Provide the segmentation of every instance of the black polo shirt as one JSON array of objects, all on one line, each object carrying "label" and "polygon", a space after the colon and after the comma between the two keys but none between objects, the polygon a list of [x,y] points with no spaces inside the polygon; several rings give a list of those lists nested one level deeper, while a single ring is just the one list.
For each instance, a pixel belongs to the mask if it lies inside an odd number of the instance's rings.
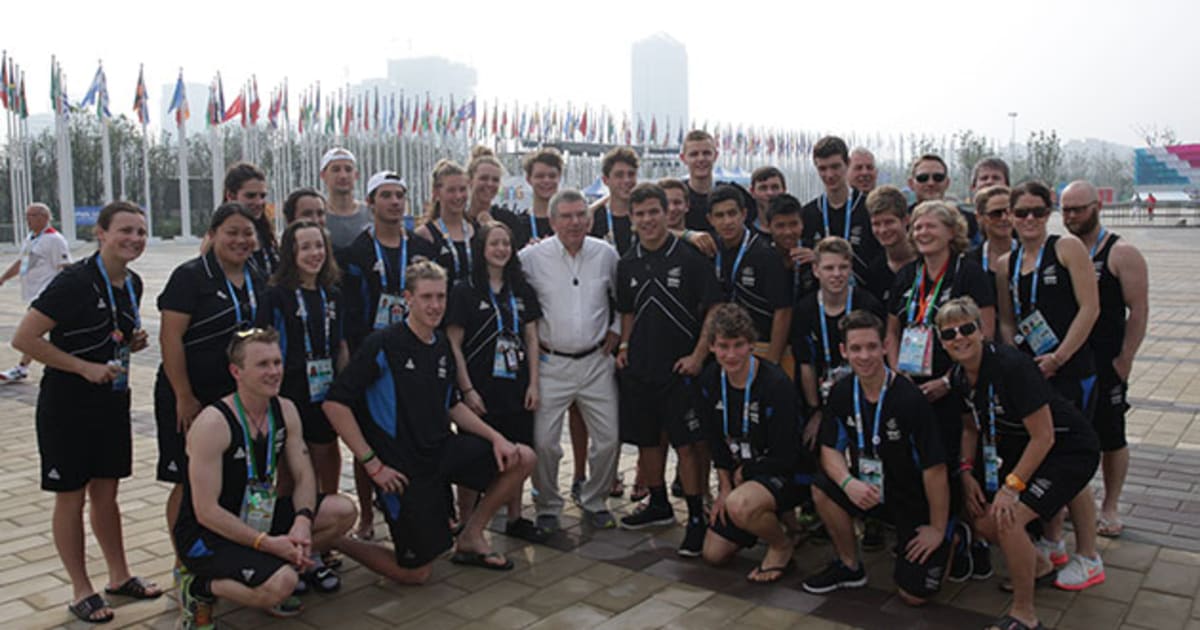
[{"label": "black polo shirt", "polygon": [[829,367],[838,367],[845,364],[845,360],[840,351],[840,345],[843,340],[838,324],[849,310],[866,310],[886,320],[885,308],[870,293],[859,288],[849,288],[847,308],[834,315],[824,314],[828,338],[830,358],[832,365],[827,367],[824,356],[825,341],[822,334],[821,321],[822,315],[817,293],[805,296],[795,308],[793,314],[790,341],[796,364],[807,364],[812,366],[819,376]]},{"label": "black polo shirt", "polygon": [[[381,245],[377,253],[374,230],[369,228],[360,233],[348,247],[338,252],[337,259],[343,271],[342,292],[345,299],[345,335],[351,349],[355,349],[364,337],[372,331],[381,293],[402,295],[401,280],[407,266],[421,259],[435,259],[433,248],[425,239],[406,233],[407,247],[406,260],[403,246],[394,248]],[[381,277],[381,272],[387,277]]]},{"label": "black polo shirt", "polygon": [[865,196],[852,189],[847,202],[840,206],[827,208],[829,228],[827,233],[825,225],[825,216],[822,210],[823,194],[806,203],[802,210],[804,228],[801,239],[805,246],[812,247],[823,238],[830,235],[846,238],[847,207],[851,208],[848,240],[852,247],[854,256],[853,271],[856,283],[860,286],[867,285],[867,270],[871,262],[885,251],[875,238],[871,228],[870,216],[865,204]]},{"label": "black polo shirt", "polygon": [[521,213],[516,213],[504,207],[493,206],[491,213],[493,218],[509,227],[512,234],[512,244],[514,252],[524,248],[533,238],[544,239],[555,234],[547,217],[535,217],[531,208]]},{"label": "black polo shirt", "polygon": [[648,250],[638,243],[617,262],[617,311],[622,314],[634,314],[634,324],[629,340],[627,373],[646,383],[665,383],[671,381],[675,361],[693,351],[701,333],[707,308],[721,300],[721,293],[708,259],[690,246],[669,234],[658,250]]},{"label": "black polo shirt", "polygon": [[[709,193],[700,193],[692,189],[689,182],[685,179],[684,183],[687,188],[688,200],[688,210],[685,216],[685,227],[690,230],[713,232],[712,227],[707,217],[710,206],[709,201]],[[752,227],[758,216],[756,200],[745,188],[734,182],[720,182],[714,181],[713,190],[722,185],[730,185],[735,187],[741,195],[746,213],[745,223],[747,227]]]},{"label": "black polo shirt", "polygon": [[868,264],[865,280],[865,289],[881,303],[885,305],[889,303],[891,296],[891,290],[896,278],[896,272],[892,270],[888,262],[886,251],[882,251]]},{"label": "black polo shirt", "polygon": [[[312,359],[332,359],[335,366],[338,348],[343,339],[344,304],[338,287],[324,288],[324,299],[320,290],[300,289],[307,318],[301,319],[299,303],[296,298],[296,290],[278,285],[272,285],[266,290],[259,314],[259,325],[271,326],[280,333],[280,346],[284,361],[284,376],[281,388],[281,394],[299,405],[310,401],[306,369],[307,365],[306,337],[312,349]],[[303,324],[307,319],[307,331]]]},{"label": "black polo shirt", "polygon": [[593,213],[591,235],[606,241],[616,247],[618,254],[624,256],[631,248],[636,241],[636,234],[633,230],[630,216],[611,216],[612,223],[610,231],[609,220],[610,212],[607,206],[600,206]]},{"label": "black polo shirt", "polygon": [[[537,357],[538,349],[524,348],[524,330],[527,324],[538,321],[542,316],[536,294],[529,285],[523,282],[516,285],[514,294],[510,286],[505,285],[493,299],[487,287],[480,289],[469,281],[459,281],[451,291],[444,325],[463,328],[462,351],[473,386],[484,400],[490,415],[523,411],[525,393],[529,383],[528,361]],[[497,315],[506,334],[514,336],[524,349],[516,379],[497,378],[493,376],[496,343],[499,335]],[[512,308],[513,298],[517,306],[515,333]]]},{"label": "black polo shirt", "polygon": [[715,267],[724,300],[736,303],[746,308],[754,321],[760,342],[769,342],[775,310],[792,306],[791,279],[780,263],[778,252],[754,231],[749,231],[749,241],[744,255],[734,274],[734,268],[742,243],[729,247],[717,240],[719,250]]},{"label": "black polo shirt", "polygon": [[[743,479],[749,479],[761,475],[783,476],[790,480],[796,471],[799,454],[799,427],[802,420],[799,413],[795,388],[784,371],[772,362],[755,360],[755,374],[750,386],[749,437],[752,459],[741,463]],[[698,379],[701,397],[697,405],[710,447],[715,468],[733,472],[740,463],[733,457],[729,439],[741,442],[745,389],[728,384],[723,396],[721,381],[722,367],[714,361],[706,367]]]},{"label": "black polo shirt", "polygon": [[409,476],[428,477],[436,474],[443,443],[451,434],[448,410],[460,402],[460,393],[456,384],[455,362],[448,342],[442,332],[436,332],[432,344],[417,338],[406,323],[373,332],[366,337],[346,368],[335,380],[326,399],[366,412],[355,416],[368,445],[385,464]]}]

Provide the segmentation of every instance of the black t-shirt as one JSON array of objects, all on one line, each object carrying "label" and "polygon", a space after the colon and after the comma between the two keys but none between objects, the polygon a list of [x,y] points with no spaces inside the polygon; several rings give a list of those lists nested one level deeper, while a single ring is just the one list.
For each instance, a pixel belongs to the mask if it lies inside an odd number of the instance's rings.
[{"label": "black t-shirt", "polygon": [[708,259],[690,246],[669,234],[658,250],[646,250],[639,242],[617,262],[617,312],[635,315],[627,353],[628,365],[626,372],[645,382],[656,383],[670,382],[674,364],[680,358],[692,352],[701,333],[706,311],[723,297]]},{"label": "black t-shirt", "polygon": [[[113,307],[96,254],[68,266],[55,276],[50,283],[30,305],[56,323],[50,332],[50,342],[57,348],[71,355],[90,362],[105,363],[116,358],[118,343],[114,340]],[[124,343],[128,343],[139,324],[139,316],[133,302],[140,303],[144,291],[141,277],[131,270],[127,270],[127,275],[134,294],[131,298],[125,283],[110,286],[117,311],[117,325]],[[75,378],[83,386],[88,382],[80,376],[47,366],[46,372]],[[106,384],[102,387],[112,388]]]},{"label": "black t-shirt", "polygon": [[[847,202],[837,207],[827,207],[826,195],[822,194],[806,204],[802,210],[804,228],[801,239],[805,246],[812,247],[823,238],[830,235],[842,237],[849,241],[854,255],[853,270],[856,284],[862,286],[867,284],[867,270],[871,261],[884,253],[883,249],[876,239],[871,228],[870,216],[865,204],[865,196],[852,189]],[[846,207],[852,208],[847,238]],[[828,228],[826,228],[826,209],[828,214]]]},{"label": "black t-shirt", "polygon": [[[351,349],[356,349],[361,340],[373,330],[381,293],[401,295],[403,291],[401,284],[406,267],[420,259],[434,259],[433,248],[427,240],[406,233],[405,242],[408,246],[388,247],[377,243],[373,229],[366,229],[355,238],[351,245],[337,253],[338,264],[343,268],[342,293],[345,299],[344,332]],[[381,277],[381,273],[386,276],[386,281]]]},{"label": "black t-shirt", "polygon": [[793,314],[790,341],[796,364],[811,364],[819,377],[829,367],[838,367],[846,364],[840,350],[842,335],[837,325],[849,310],[866,310],[883,319],[886,317],[884,306],[868,292],[850,287],[848,296],[847,307],[835,315],[824,314],[828,338],[830,359],[833,366],[827,366],[825,359],[825,343],[821,325],[822,317],[818,292],[805,297],[795,308]]},{"label": "black t-shirt", "polygon": [[[514,295],[507,284],[493,298],[489,288],[478,288],[469,281],[459,281],[451,291],[444,325],[463,327],[462,351],[472,385],[480,394],[490,414],[519,412],[524,409],[524,396],[529,384],[529,359],[536,359],[538,349],[525,347],[524,334],[525,325],[539,320],[542,316],[535,292],[524,282],[517,284]],[[505,336],[515,340],[523,350],[518,355],[520,364],[515,379],[496,377],[493,372],[497,340],[500,334],[497,324],[497,307]],[[515,299],[517,319],[514,327],[512,306]]]},{"label": "black t-shirt", "polygon": [[743,477],[747,480],[760,475],[777,475],[790,479],[795,472],[799,457],[799,427],[802,420],[798,410],[795,388],[784,371],[773,363],[755,359],[748,417],[751,458],[745,462],[734,458],[731,445],[744,440],[742,421],[746,392],[728,383],[723,395],[721,379],[722,367],[715,362],[709,364],[698,378],[701,399],[696,406],[711,450],[714,467],[732,472],[741,464]]},{"label": "black t-shirt", "polygon": [[[259,314],[259,325],[274,327],[279,332],[281,349],[284,361],[284,374],[281,390],[282,395],[298,405],[310,404],[310,397],[306,370],[309,357],[307,347],[311,345],[312,359],[332,359],[336,368],[337,348],[343,339],[344,307],[340,291],[336,286],[321,290],[299,289],[304,304],[303,312],[296,297],[297,290],[272,284],[265,292]],[[300,315],[302,311],[306,316],[303,320]],[[307,332],[304,324],[307,320]]]},{"label": "black t-shirt", "polygon": [[[464,241],[455,241],[446,237],[437,221],[431,221],[425,224],[433,239],[432,244],[426,240],[426,246],[433,255],[432,259],[446,270],[450,287],[458,281],[467,279],[471,273],[473,256],[482,255],[482,252],[473,252],[471,245],[471,238],[474,234],[473,230]],[[464,227],[469,224],[464,221]]]},{"label": "black t-shirt", "polygon": [[[936,297],[929,306],[928,320],[930,328],[936,328],[934,323],[938,309],[951,299],[963,296],[970,296],[981,309],[996,306],[995,294],[987,275],[978,264],[962,256],[952,256],[946,269],[941,288]],[[930,271],[925,269],[923,259],[919,258],[904,267],[898,272],[891,291],[888,313],[898,318],[902,330],[910,324],[910,314],[919,309],[919,289],[932,298],[937,282]],[[932,374],[936,377],[946,373],[952,362],[936,338],[936,333],[933,339]],[[923,285],[917,284],[917,275],[920,270],[926,272]]]},{"label": "black t-shirt", "polygon": [[[893,374],[888,386],[876,427],[876,403],[870,402],[859,387],[860,410],[856,410],[854,403],[855,377],[847,376],[834,384],[820,430],[820,443],[841,453],[851,452],[851,474],[859,475],[859,459],[864,452],[882,461],[884,473],[884,502],[902,523],[927,523],[929,508],[923,484],[923,470],[946,463],[946,456],[932,408],[918,387],[905,377]],[[862,431],[863,449],[858,448],[859,416],[866,429]],[[872,441],[877,430],[880,442],[877,448]]]},{"label": "black t-shirt", "polygon": [[544,239],[554,234],[548,217],[535,217],[531,208],[519,214],[503,207],[493,206],[491,213],[493,218],[509,227],[512,234],[512,246],[514,252],[524,248],[533,238]]},{"label": "black t-shirt", "polygon": [[260,274],[264,277],[270,277],[279,266],[279,255],[274,242],[274,238],[269,220],[264,217],[255,222],[255,229],[260,247],[253,252],[249,262],[257,267]]},{"label": "black t-shirt", "polygon": [[[685,216],[685,227],[690,230],[713,232],[713,228],[708,220],[709,202],[709,193],[701,193],[692,189],[689,183],[685,178],[684,182],[687,187],[688,199],[688,210]],[[722,185],[730,185],[736,188],[742,196],[743,206],[746,210],[745,223],[747,227],[753,226],[758,216],[756,200],[745,188],[734,182],[720,182],[714,181],[712,190]]]},{"label": "black t-shirt", "polygon": [[890,301],[892,288],[897,274],[891,268],[888,262],[886,252],[881,252],[868,266],[866,273],[865,284],[866,290],[882,304],[887,305]]},{"label": "black t-shirt", "polygon": [[[1037,269],[1016,279],[1018,256],[1037,258],[1037,252],[1028,251],[1021,247],[1009,257],[1008,277],[1017,322],[1030,315],[1035,309],[1040,312],[1060,342],[1065,339],[1071,324],[1079,309],[1073,289],[1073,282],[1069,271],[1066,266],[1059,263],[1056,248],[1059,239],[1058,235],[1049,235],[1044,244],[1044,253]],[[1056,372],[1056,376],[1082,378],[1095,373],[1095,364],[1090,346],[1085,342]],[[1038,281],[1036,305],[1031,301],[1035,275]],[[1017,347],[1031,353],[1028,344],[1022,343]]]},{"label": "black t-shirt", "polygon": [[[715,264],[717,274],[724,300],[736,303],[746,308],[754,321],[760,342],[769,342],[775,310],[792,306],[792,290],[786,270],[780,265],[779,256],[772,246],[754,232],[747,229],[739,243],[727,248],[718,238],[718,252]],[[739,263],[738,258],[742,245],[747,247]]]},{"label": "black t-shirt", "polygon": [[436,473],[443,444],[451,434],[448,410],[460,402],[461,397],[456,382],[455,362],[448,342],[442,332],[436,332],[432,344],[420,340],[405,323],[376,331],[366,337],[346,368],[334,381],[326,399],[366,412],[356,414],[356,419],[366,441],[385,464],[410,476],[429,476]]},{"label": "black t-shirt", "polygon": [[233,332],[249,327],[258,320],[267,284],[254,265],[247,263],[240,288],[227,279],[212,251],[204,255],[181,264],[172,273],[157,300],[158,310],[178,312],[189,315],[190,319],[183,336],[184,351],[189,381],[196,397],[203,404],[209,404],[233,390],[235,385],[229,372],[226,349]]},{"label": "black t-shirt", "polygon": [[624,256],[638,240],[632,226],[630,215],[621,216],[611,215],[611,230],[609,225],[610,213],[607,206],[600,206],[593,212],[592,228],[590,234],[611,244],[616,248],[619,255]]}]

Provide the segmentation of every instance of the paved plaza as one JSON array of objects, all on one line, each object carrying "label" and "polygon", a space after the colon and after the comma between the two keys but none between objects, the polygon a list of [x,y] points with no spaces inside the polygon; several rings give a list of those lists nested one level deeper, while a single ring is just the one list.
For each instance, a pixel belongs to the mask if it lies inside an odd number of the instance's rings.
[{"label": "paved plaza", "polygon": [[[744,578],[763,548],[752,550],[726,569],[713,569],[675,555],[683,528],[641,532],[593,531],[580,524],[574,506],[566,511],[565,531],[547,546],[535,546],[492,533],[493,544],[517,563],[509,573],[463,568],[438,560],[430,585],[407,588],[387,582],[346,559],[339,593],[305,596],[305,613],[291,620],[277,620],[253,610],[219,606],[219,624],[231,628],[335,628],[342,630],[381,628],[688,628],[978,628],[1005,610],[1009,596],[997,588],[1001,578],[945,585],[932,605],[914,611],[893,595],[890,552],[865,555],[870,588],[815,597],[800,590],[800,578],[822,567],[833,554],[829,544],[804,543],[796,552],[797,570],[772,587],[749,584]],[[1116,228],[1147,254],[1151,278],[1151,316],[1147,338],[1133,369],[1128,433],[1132,447],[1132,464],[1122,506],[1125,534],[1118,540],[1100,539],[1108,582],[1078,594],[1046,588],[1037,594],[1038,614],[1048,627],[1102,630],[1107,628],[1200,629],[1200,340],[1200,252],[1196,246],[1200,231],[1183,228]],[[65,610],[72,592],[52,544],[49,521],[54,497],[39,489],[34,413],[40,367],[27,382],[0,387],[0,628],[86,627]],[[120,488],[127,555],[134,573],[170,586],[173,558],[162,509],[169,488],[153,480],[156,454],[151,386],[158,363],[156,297],[174,265],[195,254],[195,244],[154,243],[133,267],[145,278],[144,321],[153,344],[133,361],[134,474]],[[176,603],[173,594],[146,603],[115,598],[115,627],[170,628],[177,622]],[[0,370],[17,362],[7,343],[23,310],[15,282],[0,289]],[[98,547],[89,532],[89,569],[99,589],[107,578]],[[626,447],[619,466],[626,481],[632,482],[636,454]],[[611,503],[619,517],[633,507],[625,499]],[[564,460],[562,486],[568,486],[571,466]],[[347,470],[342,490],[353,487]],[[2,256],[6,265],[16,254],[10,251]]]}]

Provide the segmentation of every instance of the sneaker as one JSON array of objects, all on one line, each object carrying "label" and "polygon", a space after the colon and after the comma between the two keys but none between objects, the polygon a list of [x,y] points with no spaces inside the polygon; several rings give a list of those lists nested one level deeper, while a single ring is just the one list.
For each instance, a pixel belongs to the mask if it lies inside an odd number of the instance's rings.
[{"label": "sneaker", "polygon": [[659,506],[648,503],[643,505],[639,505],[631,515],[622,518],[620,522],[622,528],[636,530],[649,527],[674,525],[676,521],[673,509],[669,506]]},{"label": "sneaker", "polygon": [[551,514],[545,514],[536,516],[536,527],[540,530],[549,534],[557,533],[561,528],[560,522],[558,516]]},{"label": "sneaker", "polygon": [[976,541],[971,545],[970,552],[973,568],[971,575],[972,579],[979,580],[988,580],[994,573],[991,561],[991,554],[989,545],[981,541]]},{"label": "sneaker", "polygon": [[964,523],[960,522],[955,525],[955,530],[958,535],[957,543],[954,548],[954,555],[947,579],[956,583],[964,582],[974,574],[973,556],[971,550],[972,537],[970,527]]},{"label": "sneaker", "polygon": [[672,483],[670,487],[670,492],[673,498],[680,498],[684,497],[684,493],[682,485],[681,480],[677,474],[675,479]]},{"label": "sneaker", "polygon": [[213,609],[215,598],[198,596],[193,594],[191,588],[196,576],[184,571],[180,571],[180,600],[181,606],[180,627],[184,630],[210,630],[216,627],[213,616]]},{"label": "sneaker", "polygon": [[322,565],[302,574],[301,579],[298,583],[302,582],[306,583],[316,590],[323,593],[331,593],[336,591],[340,588],[341,584],[340,578],[334,570],[329,567]]},{"label": "sneaker", "polygon": [[1043,556],[1048,558],[1055,568],[1059,568],[1068,563],[1070,558],[1066,551],[1065,541],[1061,540],[1057,541],[1051,541],[1041,536],[1035,544],[1035,547],[1038,553]]},{"label": "sneaker", "polygon": [[18,365],[0,373],[0,383],[14,383],[26,379],[28,376],[28,368],[22,365]]},{"label": "sneaker", "polygon": [[279,618],[288,618],[297,616],[303,612],[303,605],[300,599],[294,595],[290,596],[266,611],[270,615]]},{"label": "sneaker", "polygon": [[517,538],[538,544],[544,544],[550,537],[550,533],[540,528],[527,518],[519,518],[515,520],[507,522],[505,529],[505,534]]},{"label": "sneaker", "polygon": [[612,514],[607,510],[603,510],[595,512],[584,510],[584,516],[589,525],[596,529],[614,529],[616,526],[616,521]]},{"label": "sneaker", "polygon": [[1054,583],[1060,589],[1071,591],[1080,591],[1105,582],[1106,575],[1102,560],[1098,555],[1092,560],[1079,555],[1073,556],[1058,572],[1058,576]]},{"label": "sneaker", "polygon": [[582,507],[581,492],[582,484],[584,480],[577,479],[572,482],[570,490],[570,497],[575,505]]},{"label": "sneaker", "polygon": [[876,518],[867,518],[865,521],[864,534],[862,540],[862,550],[868,552],[873,552],[882,550],[885,544],[884,537],[883,525],[882,521]]},{"label": "sneaker", "polygon": [[707,523],[703,518],[693,518],[688,521],[685,531],[685,535],[681,544],[677,551],[677,555],[692,558],[701,556],[705,536],[708,528]]},{"label": "sneaker", "polygon": [[802,588],[809,593],[822,594],[845,588],[861,588],[867,584],[867,578],[861,561],[857,569],[851,569],[842,564],[839,560],[835,559],[820,573],[805,579],[802,583]]}]

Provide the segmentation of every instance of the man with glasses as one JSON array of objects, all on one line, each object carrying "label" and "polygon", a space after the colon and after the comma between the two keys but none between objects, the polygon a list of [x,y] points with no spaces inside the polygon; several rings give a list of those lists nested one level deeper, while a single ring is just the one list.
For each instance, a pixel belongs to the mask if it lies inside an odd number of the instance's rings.
[{"label": "man with glasses", "polygon": [[1146,260],[1132,243],[1109,231],[1099,223],[1102,204],[1093,185],[1080,179],[1069,184],[1060,195],[1064,226],[1082,241],[1088,250],[1098,278],[1100,312],[1088,341],[1096,361],[1098,398],[1094,412],[1094,426],[1100,439],[1101,461],[1105,491],[1099,519],[1098,534],[1108,537],[1118,537],[1124,529],[1118,514],[1118,504],[1129,464],[1129,455],[1125,433],[1125,414],[1129,407],[1126,397],[1133,360],[1144,338],[1148,319],[1148,277]]},{"label": "man with glasses", "polygon": [[[941,157],[935,154],[923,154],[912,163],[908,184],[916,195],[917,200],[909,209],[910,214],[914,207],[924,201],[943,199],[951,183],[946,163]],[[958,209],[966,221],[968,228],[968,236],[971,246],[979,245],[980,237],[975,214],[959,204]]]}]

